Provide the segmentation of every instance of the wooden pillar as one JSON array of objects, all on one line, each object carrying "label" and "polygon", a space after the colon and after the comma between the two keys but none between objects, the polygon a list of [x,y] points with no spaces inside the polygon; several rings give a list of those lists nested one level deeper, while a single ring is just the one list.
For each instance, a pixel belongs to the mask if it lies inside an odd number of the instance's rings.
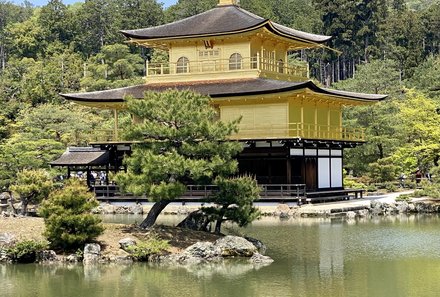
[{"label": "wooden pillar", "polygon": [[287,170],[286,175],[287,178],[286,179],[287,184],[292,184],[292,172],[291,159],[288,155],[286,162],[287,167],[286,165]]},{"label": "wooden pillar", "polygon": [[109,183],[109,177],[108,179],[109,175],[109,168],[107,164],[106,166],[106,175],[105,182],[108,187]]},{"label": "wooden pillar", "polygon": [[118,137],[119,139],[118,132],[118,114],[117,109],[114,109],[114,134],[113,132],[114,137],[114,141],[118,141],[119,140]]}]

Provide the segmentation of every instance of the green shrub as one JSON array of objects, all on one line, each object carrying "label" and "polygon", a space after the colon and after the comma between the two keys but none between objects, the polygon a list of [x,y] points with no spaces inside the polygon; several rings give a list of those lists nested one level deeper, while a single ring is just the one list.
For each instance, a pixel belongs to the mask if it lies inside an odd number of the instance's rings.
[{"label": "green shrub", "polygon": [[154,255],[159,254],[167,250],[170,246],[168,241],[160,239],[156,235],[152,235],[146,241],[138,243],[137,245],[130,246],[128,249],[129,253],[138,261],[146,261],[150,255]]},{"label": "green shrub", "polygon": [[391,193],[389,192],[395,192],[399,189],[398,188],[394,183],[390,182],[386,182],[385,184],[384,182],[384,187],[387,191],[387,192]]},{"label": "green shrub", "polygon": [[372,184],[371,184],[367,186],[366,189],[368,192],[376,192],[378,189],[376,185]]},{"label": "green shrub", "polygon": [[431,183],[427,181],[423,181],[418,185],[422,188],[421,189],[415,190],[413,194],[414,197],[428,197],[434,199],[440,199],[440,184],[432,183]]},{"label": "green shrub", "polygon": [[385,159],[380,159],[376,162],[372,163],[369,164],[369,171],[368,173],[370,177],[374,182],[379,182],[377,183],[384,182],[394,181],[397,179],[398,175],[399,168],[393,164],[392,160],[389,158],[383,158]]},{"label": "green shrub", "polygon": [[398,201],[410,201],[412,198],[412,196],[408,194],[402,194],[398,196],[398,198],[397,196],[395,200]]},{"label": "green shrub", "polygon": [[356,189],[366,189],[367,187],[366,185],[360,182],[356,179],[352,177],[345,177],[344,180],[344,186],[345,188]]},{"label": "green shrub", "polygon": [[35,262],[36,258],[36,253],[47,248],[47,244],[42,242],[38,242],[33,240],[26,240],[17,243],[11,247],[6,249],[6,253],[13,261],[21,263],[30,263]]},{"label": "green shrub", "polygon": [[91,210],[99,204],[93,194],[89,192],[87,187],[78,180],[73,179],[68,181],[63,189],[51,193],[48,199],[44,201],[41,205],[39,214],[44,218],[46,228],[45,235],[53,248],[59,248],[65,250],[73,250],[94,239],[102,233],[103,229],[100,218],[90,213]]}]

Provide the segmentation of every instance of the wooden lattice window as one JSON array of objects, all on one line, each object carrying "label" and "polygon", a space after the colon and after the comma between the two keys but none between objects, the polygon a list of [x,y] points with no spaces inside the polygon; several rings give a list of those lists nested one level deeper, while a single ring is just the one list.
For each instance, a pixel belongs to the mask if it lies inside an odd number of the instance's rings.
[{"label": "wooden lattice window", "polygon": [[189,71],[189,59],[185,57],[180,57],[177,61],[176,73],[188,73]]},{"label": "wooden lattice window", "polygon": [[239,53],[235,53],[231,55],[229,59],[229,70],[235,70],[242,69],[242,57]]}]

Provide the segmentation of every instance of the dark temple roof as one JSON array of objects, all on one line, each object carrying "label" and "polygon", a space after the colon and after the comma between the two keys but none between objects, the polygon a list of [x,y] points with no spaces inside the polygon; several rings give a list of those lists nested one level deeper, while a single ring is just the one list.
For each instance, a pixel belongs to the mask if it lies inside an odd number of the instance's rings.
[{"label": "dark temple roof", "polygon": [[103,151],[97,148],[87,147],[69,147],[58,159],[50,163],[51,166],[96,166],[105,165],[109,163],[109,151]]},{"label": "dark temple roof", "polygon": [[121,30],[122,34],[129,38],[146,40],[151,39],[177,38],[184,37],[215,36],[254,30],[258,28],[265,27],[276,34],[286,36],[285,37],[317,43],[321,43],[329,40],[331,36],[318,35],[300,31],[277,24],[247,11],[235,5],[227,5],[225,6],[218,6],[212,9],[194,16],[190,17],[171,23],[148,28],[132,30]]},{"label": "dark temple roof", "polygon": [[292,82],[258,78],[256,79],[222,80],[216,81],[183,82],[146,84],[116,89],[83,93],[61,94],[64,98],[80,102],[101,103],[114,103],[123,102],[125,96],[129,95],[135,98],[140,99],[144,97],[144,92],[149,91],[161,92],[169,89],[190,90],[204,95],[208,95],[214,98],[231,97],[251,95],[268,94],[278,93],[303,89],[308,89],[317,93],[336,96],[348,99],[366,101],[376,101],[386,99],[386,95],[356,93],[329,89],[317,87],[312,81],[300,82]]}]

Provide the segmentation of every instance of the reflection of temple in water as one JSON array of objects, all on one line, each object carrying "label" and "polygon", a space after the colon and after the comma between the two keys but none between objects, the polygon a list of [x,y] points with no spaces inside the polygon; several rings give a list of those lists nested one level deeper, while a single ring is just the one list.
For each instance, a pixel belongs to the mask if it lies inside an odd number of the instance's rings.
[{"label": "reflection of temple in water", "polygon": [[322,278],[327,277],[342,276],[344,271],[344,260],[343,231],[343,226],[342,221],[341,223],[323,224],[319,224],[319,251],[320,255],[319,262],[319,273]]}]

